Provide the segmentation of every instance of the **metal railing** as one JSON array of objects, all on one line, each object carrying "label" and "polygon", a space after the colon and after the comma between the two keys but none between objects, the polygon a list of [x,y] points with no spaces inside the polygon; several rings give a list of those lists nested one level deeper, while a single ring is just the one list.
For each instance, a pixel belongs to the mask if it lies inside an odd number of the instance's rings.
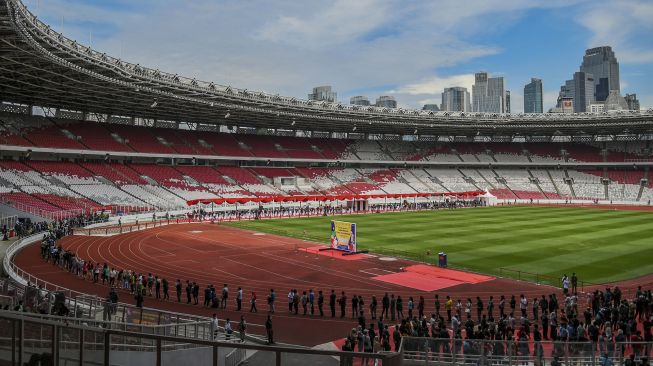
[{"label": "metal railing", "polygon": [[44,210],[40,208],[28,205],[24,203],[9,199],[5,196],[2,196],[0,203],[5,205],[30,214],[44,218],[44,219],[52,221],[65,219],[78,216],[84,213],[84,210],[80,209],[63,210],[51,211]]},{"label": "metal railing", "polygon": [[610,364],[619,365],[632,355],[638,363],[642,358],[650,356],[653,343],[637,342],[629,342],[624,338],[623,342],[610,341],[602,339],[598,342],[584,341],[547,341],[535,342],[531,340],[491,340],[436,338],[406,337],[401,338],[401,352],[405,361],[410,361],[410,364],[431,365],[542,365],[602,365]]},{"label": "metal railing", "polygon": [[[55,299],[59,293],[64,297],[65,313],[72,318],[80,318],[96,320],[120,322],[132,325],[132,329],[146,329],[142,326],[167,326],[156,333],[180,335],[202,339],[212,339],[211,318],[165,311],[122,303],[113,304],[96,297],[49,282],[36,277],[16,266],[12,259],[14,255],[27,246],[41,239],[44,234],[36,234],[18,241],[8,247],[3,263],[3,268],[8,275],[10,279],[0,279],[0,294],[12,297],[15,304],[22,300],[24,306],[33,311],[45,312],[49,314],[53,312],[60,313],[60,308],[55,309]],[[265,332],[263,325],[251,323],[247,325],[252,333],[246,336],[249,341],[261,343]],[[224,337],[223,327],[219,327],[220,336]],[[224,319],[219,319],[220,323],[224,324]],[[234,337],[239,333],[234,332]]]},{"label": "metal railing", "polygon": [[248,353],[252,355],[246,359],[249,365],[303,365],[320,363],[325,364],[337,362],[341,365],[358,365],[399,366],[403,364],[400,353],[359,353],[270,345],[258,345],[248,343],[202,340],[95,327],[29,317],[17,312],[0,311],[0,364],[22,365],[36,359],[43,364],[87,365],[85,364],[134,366],[145,364],[155,365],[184,363],[186,365],[207,364],[218,365],[237,365],[243,363]]}]

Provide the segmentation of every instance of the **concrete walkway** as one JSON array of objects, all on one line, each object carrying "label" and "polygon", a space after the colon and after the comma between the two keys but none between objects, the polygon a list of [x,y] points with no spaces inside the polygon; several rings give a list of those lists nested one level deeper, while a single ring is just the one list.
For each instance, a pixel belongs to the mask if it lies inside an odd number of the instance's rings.
[{"label": "concrete walkway", "polygon": [[[17,240],[18,240],[16,236],[7,241],[4,241],[0,240],[0,264],[2,260],[4,260],[5,253],[8,247]],[[5,275],[1,265],[0,266],[0,274]]]}]

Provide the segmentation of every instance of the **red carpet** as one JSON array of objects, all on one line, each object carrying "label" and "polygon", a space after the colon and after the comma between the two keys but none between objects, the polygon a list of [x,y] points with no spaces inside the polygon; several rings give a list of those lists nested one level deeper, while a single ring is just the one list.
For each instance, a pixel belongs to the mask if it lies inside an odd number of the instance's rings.
[{"label": "red carpet", "polygon": [[494,277],[465,272],[421,264],[406,267],[403,272],[373,277],[376,280],[419,290],[424,291],[433,291],[466,283],[475,284],[493,280]]},{"label": "red carpet", "polygon": [[475,284],[489,281],[495,279],[494,277],[485,275],[444,268],[422,264],[415,265],[404,268],[405,271],[419,273],[425,275],[435,276],[441,278],[450,279],[467,283]]},{"label": "red carpet", "polygon": [[348,261],[360,260],[365,259],[370,257],[366,254],[362,254],[364,253],[349,255],[343,255],[346,253],[338,250],[322,250],[326,248],[325,246],[316,246],[314,247],[302,248],[298,248],[299,251],[303,251],[312,254],[320,255]]}]

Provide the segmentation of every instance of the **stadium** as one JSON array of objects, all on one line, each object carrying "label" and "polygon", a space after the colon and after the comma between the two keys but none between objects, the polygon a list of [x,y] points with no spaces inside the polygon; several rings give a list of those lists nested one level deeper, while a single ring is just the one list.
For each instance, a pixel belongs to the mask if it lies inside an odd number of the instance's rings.
[{"label": "stadium", "polygon": [[67,38],[37,18],[20,0],[0,0],[0,222],[6,247],[0,291],[0,364],[160,365],[164,363],[277,365],[566,364],[621,362],[631,357],[646,366],[651,349],[651,311],[653,212],[653,110],[568,114],[440,112],[310,101],[225,86],[133,64]]}]

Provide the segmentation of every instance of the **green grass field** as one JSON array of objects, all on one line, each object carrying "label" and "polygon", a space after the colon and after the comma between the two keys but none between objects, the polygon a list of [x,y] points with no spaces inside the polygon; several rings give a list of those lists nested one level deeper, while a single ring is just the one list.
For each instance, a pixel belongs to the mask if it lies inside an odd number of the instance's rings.
[{"label": "green grass field", "polygon": [[[516,277],[527,280],[554,284],[562,274],[576,272],[580,280],[595,283],[604,283],[633,278],[653,272],[653,213],[645,212],[556,207],[507,206],[470,209],[340,216],[335,219],[357,223],[359,248],[382,254],[392,254],[435,263],[438,252],[444,251],[448,254],[450,266],[489,274]],[[232,222],[225,225],[309,240],[327,244],[330,237],[330,217],[313,217],[309,218]],[[509,270],[537,273],[536,276]],[[425,255],[428,250],[433,254],[429,257]]]}]

